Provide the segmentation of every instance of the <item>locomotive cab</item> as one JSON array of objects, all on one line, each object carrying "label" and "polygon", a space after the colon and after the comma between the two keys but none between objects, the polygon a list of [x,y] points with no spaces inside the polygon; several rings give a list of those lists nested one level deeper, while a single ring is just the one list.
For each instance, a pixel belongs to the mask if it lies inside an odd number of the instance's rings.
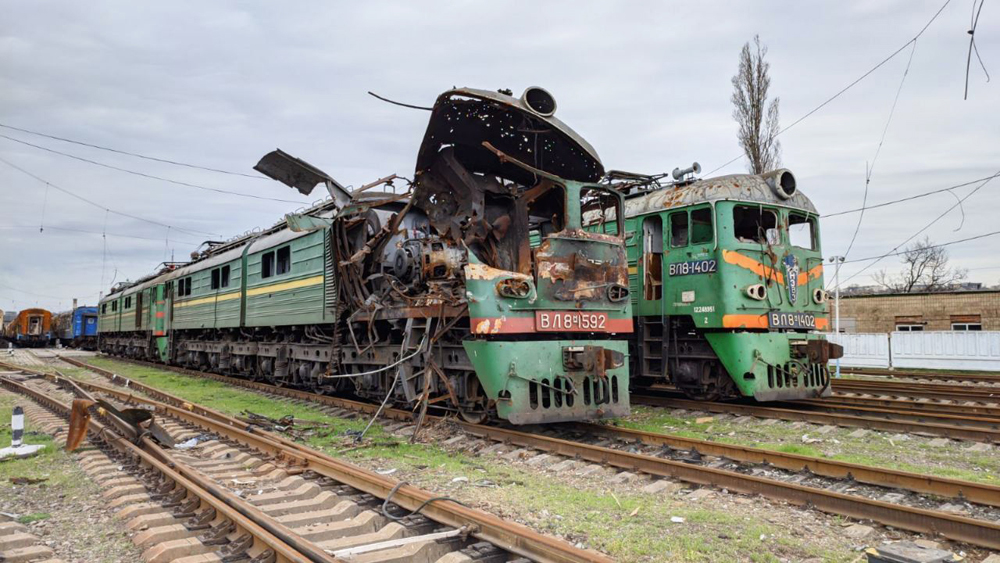
[{"label": "locomotive cab", "polygon": [[630,275],[637,314],[637,333],[633,345],[633,383],[642,388],[666,380],[692,398],[712,400],[721,398],[752,397],[762,401],[822,396],[829,393],[828,359],[839,357],[840,349],[816,332],[827,327],[818,214],[808,199],[795,189],[794,177],[783,169],[765,176],[733,175],[674,186],[628,198],[629,230],[636,234],[629,238]]}]

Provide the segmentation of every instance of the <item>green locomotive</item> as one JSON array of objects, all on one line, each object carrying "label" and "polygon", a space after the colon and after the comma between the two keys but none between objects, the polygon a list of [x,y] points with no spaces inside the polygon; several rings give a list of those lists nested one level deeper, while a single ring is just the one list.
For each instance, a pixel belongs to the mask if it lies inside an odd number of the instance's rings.
[{"label": "green locomotive", "polygon": [[763,175],[732,175],[695,181],[684,178],[700,169],[696,163],[691,169],[673,171],[677,183],[664,187],[639,181],[626,188],[626,225],[631,295],[636,324],[631,345],[631,372],[633,389],[642,389],[667,380],[688,396],[705,401],[749,396],[761,401],[796,399],[829,395],[830,389],[829,359],[840,357],[842,349],[815,332],[828,326],[817,212],[808,198],[797,189],[794,175],[783,169]]},{"label": "green locomotive", "polygon": [[[324,183],[332,198],[260,232],[210,246],[186,264],[167,264],[157,275],[115,288],[100,304],[100,350],[108,353],[414,407],[422,403],[478,421],[492,415],[519,424],[618,417],[629,413],[627,353],[632,317],[623,235],[613,225],[624,209],[622,194],[598,183],[605,170],[592,147],[553,115],[556,101],[541,88],[529,88],[520,99],[506,93],[459,88],[442,94],[435,103],[417,161],[416,174],[406,194],[374,190],[395,176],[349,192],[321,171],[278,150],[264,157],[255,169],[305,193]],[[583,229],[582,215],[598,213],[611,226],[599,234]]]}]

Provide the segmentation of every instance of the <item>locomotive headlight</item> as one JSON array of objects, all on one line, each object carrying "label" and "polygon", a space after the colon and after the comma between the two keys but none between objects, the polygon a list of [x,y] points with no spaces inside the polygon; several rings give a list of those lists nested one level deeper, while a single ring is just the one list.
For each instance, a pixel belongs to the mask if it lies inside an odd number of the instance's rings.
[{"label": "locomotive headlight", "polygon": [[607,295],[610,302],[622,302],[629,298],[630,291],[627,286],[620,284],[610,284],[607,289]]},{"label": "locomotive headlight", "polygon": [[818,288],[813,291],[813,299],[815,303],[820,304],[824,303],[827,298],[827,293],[823,288]]},{"label": "locomotive headlight", "polygon": [[750,298],[755,300],[762,301],[767,298],[767,290],[765,286],[761,284],[755,284],[746,287],[744,291],[746,296]]},{"label": "locomotive headlight", "polygon": [[525,280],[513,278],[509,278],[497,282],[496,287],[497,294],[503,297],[520,299],[528,297],[531,292],[531,286],[529,282]]}]

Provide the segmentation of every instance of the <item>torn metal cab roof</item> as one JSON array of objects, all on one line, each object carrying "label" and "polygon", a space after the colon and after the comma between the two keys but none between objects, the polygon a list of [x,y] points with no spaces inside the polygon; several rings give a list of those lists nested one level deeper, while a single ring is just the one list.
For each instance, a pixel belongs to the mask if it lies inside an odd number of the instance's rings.
[{"label": "torn metal cab roof", "polygon": [[467,88],[454,89],[441,94],[435,103],[417,159],[416,172],[418,176],[432,167],[442,149],[452,146],[458,160],[471,172],[493,175],[524,185],[533,185],[536,180],[531,173],[512,163],[505,162],[483,146],[487,142],[506,155],[561,178],[583,182],[597,182],[604,174],[604,168],[594,148],[573,130],[551,114],[555,111],[555,102],[547,92],[535,87],[527,89],[521,98],[493,91]]}]

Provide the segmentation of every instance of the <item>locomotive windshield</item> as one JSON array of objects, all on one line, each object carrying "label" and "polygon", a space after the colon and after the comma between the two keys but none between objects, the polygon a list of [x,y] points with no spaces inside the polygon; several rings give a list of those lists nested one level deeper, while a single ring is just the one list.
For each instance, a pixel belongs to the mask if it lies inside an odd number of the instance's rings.
[{"label": "locomotive windshield", "polygon": [[747,243],[766,244],[774,245],[779,243],[777,227],[777,216],[775,212],[759,206],[738,205],[734,207],[733,212],[734,235],[738,241]]},{"label": "locomotive windshield", "polygon": [[581,197],[580,212],[586,226],[594,226],[594,231],[606,234],[619,235],[620,231],[617,219],[620,214],[620,196],[616,193],[603,188],[593,187],[585,187],[581,189]]},{"label": "locomotive windshield", "polygon": [[803,214],[802,213],[789,213],[788,230],[790,244],[794,246],[810,250],[816,250],[815,224],[815,220]]}]

